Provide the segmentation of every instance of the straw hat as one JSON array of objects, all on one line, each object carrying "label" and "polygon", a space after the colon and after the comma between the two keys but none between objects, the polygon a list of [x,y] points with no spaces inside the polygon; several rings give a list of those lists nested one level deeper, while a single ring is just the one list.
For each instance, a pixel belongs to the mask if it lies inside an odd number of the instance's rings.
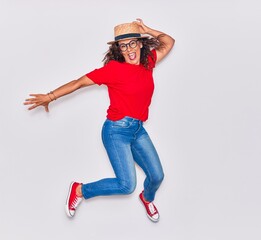
[{"label": "straw hat", "polygon": [[148,36],[141,35],[138,24],[134,22],[130,23],[126,23],[115,26],[114,31],[114,41],[111,41],[106,44],[112,44],[115,42],[120,41],[118,40],[123,40],[137,38],[148,38]]}]

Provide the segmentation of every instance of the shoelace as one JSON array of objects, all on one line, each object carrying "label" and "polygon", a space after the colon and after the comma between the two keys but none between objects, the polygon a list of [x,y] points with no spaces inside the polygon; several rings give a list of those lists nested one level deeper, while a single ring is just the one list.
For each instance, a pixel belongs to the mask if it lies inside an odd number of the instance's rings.
[{"label": "shoelace", "polygon": [[151,213],[152,214],[156,213],[156,210],[152,202],[148,204],[149,209]]},{"label": "shoelace", "polygon": [[75,210],[81,201],[83,199],[81,197],[75,196],[75,197],[71,204],[70,208],[73,210]]}]

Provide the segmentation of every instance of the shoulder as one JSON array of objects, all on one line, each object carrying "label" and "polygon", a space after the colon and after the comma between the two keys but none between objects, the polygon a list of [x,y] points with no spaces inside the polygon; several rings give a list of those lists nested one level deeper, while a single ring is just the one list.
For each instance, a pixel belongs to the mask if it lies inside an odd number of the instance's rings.
[{"label": "shoulder", "polygon": [[155,68],[155,67],[157,60],[157,53],[155,49],[154,49],[152,50],[151,50],[148,56],[148,60],[149,68],[151,69]]},{"label": "shoulder", "polygon": [[106,67],[106,66],[109,67],[113,67],[122,65],[123,64],[115,60],[111,60],[105,65],[103,66]]},{"label": "shoulder", "polygon": [[152,61],[156,62],[157,60],[157,53],[155,49],[154,49],[152,50],[151,51],[152,57],[153,57]]}]

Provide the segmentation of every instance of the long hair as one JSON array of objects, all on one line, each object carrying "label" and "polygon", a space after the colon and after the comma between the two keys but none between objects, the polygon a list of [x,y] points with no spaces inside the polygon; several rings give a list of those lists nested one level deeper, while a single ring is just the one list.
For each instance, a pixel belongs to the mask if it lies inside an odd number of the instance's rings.
[{"label": "long hair", "polygon": [[[164,34],[160,34],[157,38],[138,38],[138,39],[142,44],[143,47],[141,49],[140,63],[147,69],[149,69],[148,55],[149,57],[150,55],[153,59],[154,58],[151,52],[152,49],[160,49],[165,47],[164,43],[161,40],[160,42],[160,38],[164,36]],[[110,60],[114,60],[120,62],[125,62],[125,60],[119,48],[117,41],[110,46],[108,51],[107,51],[105,56],[103,60],[105,66]]]}]

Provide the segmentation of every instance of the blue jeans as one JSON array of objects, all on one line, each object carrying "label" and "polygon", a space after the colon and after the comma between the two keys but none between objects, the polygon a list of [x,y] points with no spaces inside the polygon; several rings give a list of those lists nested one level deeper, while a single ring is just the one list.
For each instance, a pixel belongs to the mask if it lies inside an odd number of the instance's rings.
[{"label": "blue jeans", "polygon": [[82,185],[83,198],[88,199],[97,196],[113,195],[120,194],[130,194],[135,190],[136,184],[136,179],[135,162],[139,165],[146,174],[146,178],[144,182],[144,196],[147,201],[153,201],[155,197],[155,194],[159,187],[164,177],[163,170],[156,150],[148,134],[144,128],[142,121],[128,117],[124,117],[123,119],[116,121],[106,120],[103,126],[102,133],[102,139],[115,174],[116,178],[107,178],[94,182]]}]

